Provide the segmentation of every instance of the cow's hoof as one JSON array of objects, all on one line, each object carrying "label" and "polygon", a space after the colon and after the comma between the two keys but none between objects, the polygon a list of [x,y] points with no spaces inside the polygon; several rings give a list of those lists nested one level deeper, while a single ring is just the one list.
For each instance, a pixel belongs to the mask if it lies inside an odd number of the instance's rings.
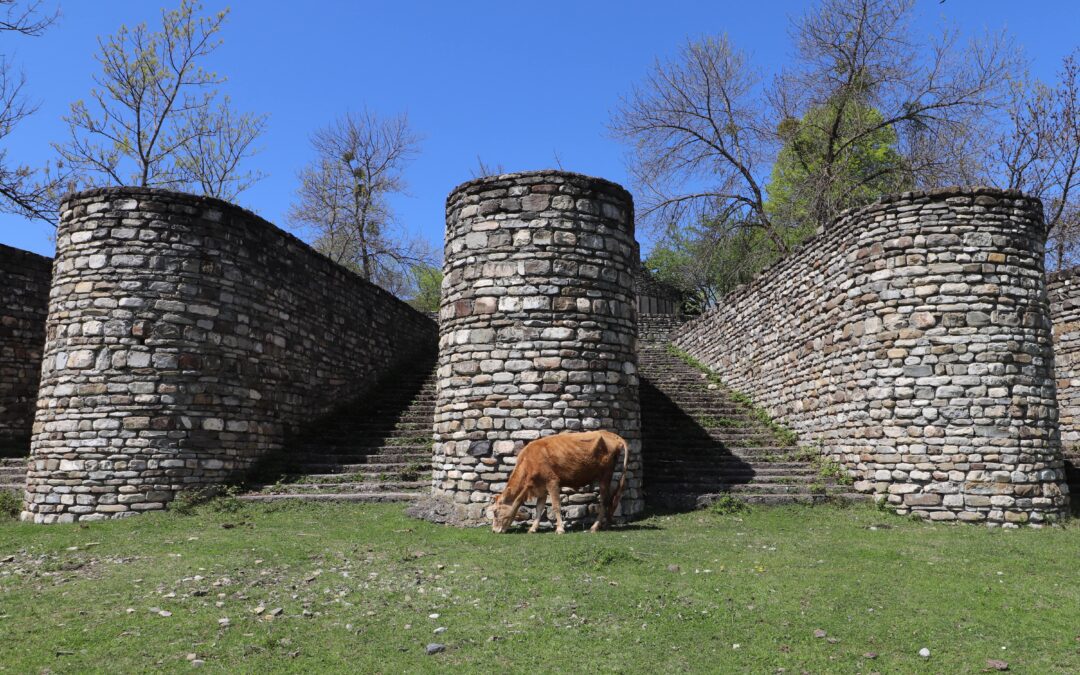
[{"label": "cow's hoof", "polygon": [[565,534],[565,529],[560,528],[556,530],[556,534]]}]

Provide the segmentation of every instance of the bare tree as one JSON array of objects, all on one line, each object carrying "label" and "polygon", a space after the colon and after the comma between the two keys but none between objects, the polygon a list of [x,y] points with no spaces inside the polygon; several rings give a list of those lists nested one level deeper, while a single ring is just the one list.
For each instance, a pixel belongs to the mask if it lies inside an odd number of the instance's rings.
[{"label": "bare tree", "polygon": [[[55,219],[54,193],[57,180],[49,176],[47,171],[9,161],[6,149],[0,149],[0,210],[25,216],[29,218],[50,221]],[[27,99],[24,90],[26,82],[25,76],[17,70],[7,55],[0,53],[0,141],[7,137],[20,122],[35,112],[38,107]],[[56,19],[57,13],[44,10],[42,1],[35,1],[23,4],[14,0],[0,0],[0,32],[33,37],[40,36]]]},{"label": "bare tree", "polygon": [[982,176],[985,182],[1007,188],[1019,189],[1042,200],[1049,233],[1047,260],[1049,269],[1061,269],[1080,264],[1080,133],[1080,50],[1076,50],[1064,59],[1058,82],[1052,86],[1025,78],[1014,81],[1011,98],[995,142],[981,145],[989,148]]},{"label": "bare tree", "polygon": [[405,114],[383,119],[365,109],[358,113],[348,113],[312,135],[312,143],[317,155],[313,163],[301,171],[297,199],[290,211],[290,222],[310,232],[317,248],[337,262],[353,267],[362,277],[401,293],[411,265],[432,260],[431,252],[421,239],[408,237],[395,229],[396,221],[388,198],[405,191],[402,170],[418,152],[419,138],[411,131]]},{"label": "bare tree", "polygon": [[470,178],[475,179],[506,173],[504,166],[500,162],[492,165],[485,162],[480,155],[477,155],[477,166],[470,171]]},{"label": "bare tree", "polygon": [[240,165],[259,151],[253,145],[265,128],[268,116],[234,112],[226,95],[216,108],[206,108],[199,110],[187,124],[198,132],[189,135],[189,140],[178,150],[176,160],[179,172],[190,185],[189,189],[214,197],[230,201],[234,200],[238,194],[266,176],[262,171],[242,171]]},{"label": "bare tree", "polygon": [[761,112],[766,104],[760,93],[760,77],[750,68],[746,56],[733,47],[726,35],[685,44],[677,60],[665,63],[658,60],[643,84],[622,100],[611,124],[612,130],[632,146],[631,174],[644,197],[642,215],[664,228],[690,220],[713,218],[718,222],[743,224],[773,231],[765,209],[766,195],[761,175],[775,149],[776,141]]},{"label": "bare tree", "polygon": [[[218,86],[224,79],[202,67],[202,62],[222,44],[219,35],[229,10],[201,17],[202,5],[194,0],[182,0],[178,10],[163,10],[161,31],[150,31],[144,23],[132,28],[121,26],[115,35],[100,40],[97,59],[103,68],[90,94],[91,103],[76,101],[65,119],[69,128],[69,141],[53,146],[82,183],[199,188],[210,194],[233,196],[251,182],[255,174],[238,175],[238,163],[251,154],[251,143],[262,129],[266,118],[232,114],[227,97],[214,108]],[[208,149],[210,157],[195,156]]]}]

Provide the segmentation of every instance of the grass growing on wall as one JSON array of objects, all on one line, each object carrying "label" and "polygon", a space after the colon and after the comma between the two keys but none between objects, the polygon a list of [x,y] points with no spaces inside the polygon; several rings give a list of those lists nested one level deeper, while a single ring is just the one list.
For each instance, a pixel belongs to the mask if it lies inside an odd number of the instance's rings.
[{"label": "grass growing on wall", "polygon": [[752,417],[772,432],[782,446],[793,446],[797,444],[797,436],[794,431],[777,422],[769,415],[765,409],[755,404],[751,398],[745,394],[731,389],[722,383],[721,378],[706,365],[687,352],[670,343],[667,346],[667,352],[705,374],[707,380],[711,383],[724,387],[730,398],[748,409]]},{"label": "grass growing on wall", "polygon": [[[213,672],[776,672],[982,672],[990,658],[1006,661],[1014,672],[1077,672],[1080,668],[1079,588],[1074,563],[1080,556],[1080,528],[1008,531],[913,522],[860,506],[757,508],[726,504],[705,511],[651,518],[609,532],[498,536],[485,529],[460,530],[408,519],[400,505],[238,505],[227,498],[193,506],[187,516],[168,513],[87,525],[36,526],[9,521],[0,524],[0,665],[7,672],[186,671],[190,654]],[[441,643],[446,651],[428,657],[427,644]]]}]

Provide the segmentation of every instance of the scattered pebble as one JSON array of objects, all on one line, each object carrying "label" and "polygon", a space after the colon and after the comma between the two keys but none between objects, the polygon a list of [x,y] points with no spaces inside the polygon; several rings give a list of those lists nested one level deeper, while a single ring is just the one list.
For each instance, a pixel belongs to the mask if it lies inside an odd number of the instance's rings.
[{"label": "scattered pebble", "polygon": [[195,659],[190,662],[192,667],[201,667],[205,665],[205,661],[201,659]]},{"label": "scattered pebble", "polygon": [[444,652],[446,648],[445,645],[437,643],[431,643],[426,646],[426,653],[429,655],[433,655],[439,653]]},{"label": "scattered pebble", "polygon": [[437,627],[437,628],[433,630],[434,634],[441,634],[447,631],[447,627]]},{"label": "scattered pebble", "polygon": [[876,652],[867,652],[863,654],[863,658],[870,660],[876,659],[878,655]]},{"label": "scattered pebble", "polygon": [[429,614],[429,619],[437,619],[441,616],[437,613],[431,613],[433,614]]},{"label": "scattered pebble", "polygon": [[836,644],[840,642],[841,641],[837,638],[833,637],[828,637],[826,641],[831,644]]},{"label": "scattered pebble", "polygon": [[230,626],[230,622],[231,623],[229,618],[220,618],[218,621],[219,626],[226,627]]},{"label": "scattered pebble", "polygon": [[278,607],[271,610],[270,611],[270,615],[275,617],[279,616],[283,614],[283,608]]},{"label": "scattered pebble", "polygon": [[931,654],[930,650],[929,649],[924,647],[924,648],[920,649],[918,653],[920,657],[925,658],[929,658]]},{"label": "scattered pebble", "polygon": [[1005,671],[1009,670],[1009,664],[1003,660],[995,659],[987,659],[986,664],[989,669],[1001,671]]},{"label": "scattered pebble", "polygon": [[667,566],[667,570],[670,572],[676,573],[680,571],[680,566],[675,564],[671,564]]},{"label": "scattered pebble", "polygon": [[159,616],[166,617],[170,617],[172,616],[172,612],[167,610],[160,610],[157,612]]},{"label": "scattered pebble", "polygon": [[827,636],[827,632],[825,630],[819,629],[815,629],[817,630],[814,630],[813,634],[815,638],[824,638]]}]

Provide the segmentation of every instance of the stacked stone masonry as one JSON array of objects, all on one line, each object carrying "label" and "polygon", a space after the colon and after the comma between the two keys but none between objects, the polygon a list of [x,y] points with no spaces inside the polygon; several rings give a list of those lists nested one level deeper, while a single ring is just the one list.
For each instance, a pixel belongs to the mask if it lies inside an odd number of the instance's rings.
[{"label": "stacked stone masonry", "polygon": [[75,194],[62,203],[41,384],[23,519],[44,522],[101,519],[163,508],[179,491],[222,483],[240,477],[263,455],[282,447],[286,436],[368,390],[397,364],[436,348],[435,322],[251,213],[218,200],[153,189],[109,188]]},{"label": "stacked stone masonry", "polygon": [[51,259],[28,252],[0,245],[0,453],[17,451],[28,446],[34,416],[45,336],[45,319],[47,311],[52,265]]},{"label": "stacked stone masonry", "polygon": [[[529,441],[557,432],[605,429],[621,434],[631,446],[628,482],[617,517],[628,518],[643,510],[640,431],[636,365],[636,313],[633,277],[637,265],[632,198],[620,185],[557,170],[492,176],[458,186],[448,198],[433,471],[434,497],[452,502],[450,522],[473,524],[485,523],[484,508],[505,486],[519,450]],[[595,492],[581,492],[564,498],[564,514],[570,524],[582,524],[595,514]]]},{"label": "stacked stone masonry", "polygon": [[1058,427],[1050,317],[1043,265],[1045,232],[1040,203],[1017,192],[975,188],[900,194],[847,213],[802,248],[722,299],[719,307],[676,331],[675,343],[713,368],[731,387],[745,393],[799,433],[801,441],[846,466],[860,491],[875,492],[899,511],[939,520],[979,521],[994,524],[1040,524],[1063,513],[1068,502]]},{"label": "stacked stone masonry", "polygon": [[1055,361],[1057,384],[1057,397],[1059,409],[1059,424],[1063,446],[1068,448],[1080,446],[1080,268],[1053,274],[1048,277],[1048,291],[1053,322]]}]

